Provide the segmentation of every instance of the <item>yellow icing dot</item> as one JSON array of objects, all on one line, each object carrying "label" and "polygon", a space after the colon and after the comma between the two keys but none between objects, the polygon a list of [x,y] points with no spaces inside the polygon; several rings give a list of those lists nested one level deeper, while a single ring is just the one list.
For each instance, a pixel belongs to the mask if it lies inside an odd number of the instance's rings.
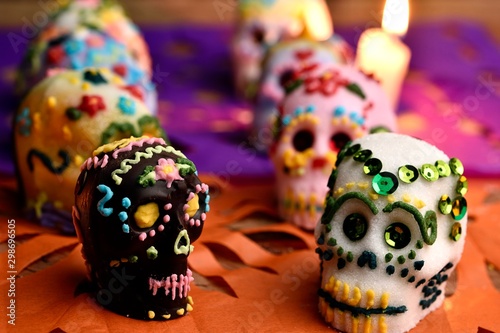
[{"label": "yellow icing dot", "polygon": [[427,205],[423,202],[423,201],[419,199],[415,199],[415,206],[419,209],[421,209]]},{"label": "yellow icing dot", "polygon": [[411,202],[411,198],[410,195],[406,194],[404,194],[402,198],[405,203],[409,203]]},{"label": "yellow icing dot", "polygon": [[188,296],[187,299],[188,304],[193,305],[194,305],[194,302],[192,296]]},{"label": "yellow icing dot", "polygon": [[369,194],[370,198],[373,200],[378,200],[378,196],[379,197],[377,193],[373,192],[372,192],[370,193]]},{"label": "yellow icing dot", "polygon": [[50,96],[49,98],[48,96],[47,103],[47,107],[51,109],[54,109],[57,105],[57,101],[56,97],[52,96]]},{"label": "yellow icing dot", "polygon": [[197,194],[195,194],[193,198],[187,202],[188,207],[189,206],[186,210],[186,213],[190,216],[188,217],[193,217],[199,209],[199,199]]},{"label": "yellow icing dot", "polygon": [[185,311],[185,309],[183,308],[181,308],[177,310],[176,313],[181,316],[182,315],[184,315]]},{"label": "yellow icing dot", "polygon": [[41,128],[41,116],[39,112],[37,112],[33,114],[33,127],[35,131],[39,131]]},{"label": "yellow icing dot", "polygon": [[159,212],[158,205],[153,202],[147,204],[139,206],[137,210],[134,214],[134,218],[138,227],[141,228],[146,228],[151,227],[155,223],[159,216]]},{"label": "yellow icing dot", "polygon": [[120,77],[116,76],[113,76],[112,78],[112,82],[115,84],[121,85],[122,83],[123,85],[123,81]]},{"label": "yellow icing dot", "polygon": [[389,303],[389,294],[387,293],[383,293],[380,300],[380,305],[382,309],[388,308],[387,307]]},{"label": "yellow icing dot", "polygon": [[371,289],[366,292],[367,301],[366,304],[367,309],[369,309],[374,305],[375,297],[375,292]]},{"label": "yellow icing dot", "polygon": [[355,306],[360,302],[361,298],[361,292],[359,288],[357,287],[356,286],[353,290],[353,298],[349,300],[349,304],[353,306]]},{"label": "yellow icing dot", "polygon": [[346,183],[345,185],[347,189],[352,189],[355,185],[355,183],[353,182],[349,182],[351,183]]},{"label": "yellow icing dot", "polygon": [[54,201],[54,203],[53,203],[55,208],[62,209],[63,207],[63,203],[60,201]]},{"label": "yellow icing dot", "polygon": [[78,78],[73,76],[74,77],[69,78],[69,82],[74,85],[77,85],[79,83],[79,79]]},{"label": "yellow icing dot", "polygon": [[367,189],[369,186],[368,182],[360,182],[357,184],[360,189]]},{"label": "yellow icing dot", "polygon": [[344,194],[344,188],[340,187],[336,190],[335,189],[335,193],[334,194],[338,196],[340,196],[343,192]]},{"label": "yellow icing dot", "polygon": [[64,125],[62,131],[63,129],[63,136],[64,140],[69,141],[72,139],[72,133],[68,126],[66,125]]},{"label": "yellow icing dot", "polygon": [[84,82],[82,85],[82,90],[87,91],[90,89],[90,84],[88,82]]},{"label": "yellow icing dot", "polygon": [[150,310],[149,312],[148,310],[148,316],[150,319],[154,319],[155,315],[155,312]]},{"label": "yellow icing dot", "polygon": [[189,312],[193,311],[193,309],[192,305],[188,304],[187,304],[186,308],[187,312]]},{"label": "yellow icing dot", "polygon": [[161,316],[166,319],[170,319],[171,315],[169,314],[165,314]]},{"label": "yellow icing dot", "polygon": [[392,203],[395,202],[396,199],[395,199],[394,195],[391,194],[387,196],[387,198],[388,202]]},{"label": "yellow icing dot", "polygon": [[77,166],[81,166],[83,164],[84,160],[84,158],[80,155],[75,155],[73,159],[73,163]]}]

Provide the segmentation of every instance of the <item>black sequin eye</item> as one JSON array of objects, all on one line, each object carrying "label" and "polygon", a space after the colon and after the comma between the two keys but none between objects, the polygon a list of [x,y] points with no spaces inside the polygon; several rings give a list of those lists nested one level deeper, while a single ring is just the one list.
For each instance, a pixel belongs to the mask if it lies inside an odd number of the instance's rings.
[{"label": "black sequin eye", "polygon": [[314,140],[314,136],[312,132],[308,130],[300,130],[294,135],[293,140],[293,145],[296,150],[300,152],[302,152],[313,146]]},{"label": "black sequin eye", "polygon": [[368,228],[368,224],[366,219],[362,214],[354,213],[347,216],[344,221],[343,226],[343,230],[345,235],[352,241],[356,241],[362,239],[366,233]]},{"label": "black sequin eye", "polygon": [[342,132],[340,132],[332,135],[329,143],[331,151],[339,151],[350,141],[351,141],[350,137],[346,134]]},{"label": "black sequin eye", "polygon": [[411,239],[411,233],[409,229],[406,225],[402,223],[397,222],[390,225],[386,228],[384,237],[387,244],[391,247],[397,249],[401,249],[405,247],[410,243]]}]

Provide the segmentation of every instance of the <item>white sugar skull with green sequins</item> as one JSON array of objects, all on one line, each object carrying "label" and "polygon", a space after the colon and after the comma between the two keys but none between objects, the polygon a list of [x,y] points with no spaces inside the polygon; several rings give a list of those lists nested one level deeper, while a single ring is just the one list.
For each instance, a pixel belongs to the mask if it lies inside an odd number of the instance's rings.
[{"label": "white sugar skull with green sequins", "polygon": [[334,327],[345,332],[405,332],[411,329],[424,317],[443,303],[446,281],[461,257],[467,225],[467,205],[464,196],[467,191],[467,181],[463,174],[463,166],[457,158],[450,159],[442,151],[423,141],[400,134],[380,133],[366,136],[349,144],[339,153],[337,167],[330,177],[325,211],[315,230],[322,270],[322,278],[319,293],[319,309],[326,321]]}]

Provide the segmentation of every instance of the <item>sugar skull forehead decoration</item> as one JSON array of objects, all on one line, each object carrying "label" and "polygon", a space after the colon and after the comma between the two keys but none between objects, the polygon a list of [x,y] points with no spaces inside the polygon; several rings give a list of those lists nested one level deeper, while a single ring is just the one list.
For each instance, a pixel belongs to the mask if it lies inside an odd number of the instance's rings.
[{"label": "sugar skull forehead decoration", "polygon": [[460,259],[464,244],[467,220],[467,181],[462,163],[456,158],[449,158],[441,151],[425,142],[404,135],[389,133],[371,134],[346,145],[338,155],[336,166],[329,179],[325,210],[315,230],[322,267],[322,279],[320,292],[320,310],[326,320],[336,328],[348,332],[360,331],[377,332],[406,332],[443,302],[446,281]]},{"label": "sugar skull forehead decoration", "polygon": [[[180,152],[169,146],[162,139],[142,137],[121,140],[100,147],[82,166],[82,171],[75,190],[75,206],[73,210],[73,219],[78,236],[82,243],[90,278],[97,286],[96,298],[99,303],[120,314],[137,319],[156,320],[172,319],[183,315],[192,310],[193,301],[188,294],[193,277],[187,265],[187,258],[194,248],[192,243],[200,237],[209,207],[208,186],[198,179],[194,164]],[[117,273],[130,277],[122,287],[110,290],[108,287]]]}]

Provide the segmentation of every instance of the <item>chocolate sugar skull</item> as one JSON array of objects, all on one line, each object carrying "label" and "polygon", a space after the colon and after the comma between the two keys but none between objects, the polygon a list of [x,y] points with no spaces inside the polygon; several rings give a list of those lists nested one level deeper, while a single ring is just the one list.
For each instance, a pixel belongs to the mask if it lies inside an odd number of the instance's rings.
[{"label": "chocolate sugar skull", "polygon": [[387,98],[377,83],[352,67],[348,66],[337,66],[321,75],[288,83],[288,93],[280,106],[280,113],[275,122],[276,136],[270,150],[270,156],[275,167],[280,214],[286,219],[305,229],[313,230],[323,210],[328,178],[335,165],[338,151],[349,141],[382,128],[390,130],[395,130],[395,116]]},{"label": "chocolate sugar skull", "polygon": [[131,138],[100,146],[82,166],[82,171],[75,189],[75,205],[73,209],[73,219],[79,238],[83,245],[82,253],[85,258],[90,278],[97,286],[96,300],[102,305],[124,316],[147,320],[169,320],[185,315],[194,308],[189,292],[193,276],[187,265],[187,258],[193,250],[192,243],[199,238],[209,209],[208,186],[199,180],[194,164],[181,153],[157,138]]},{"label": "chocolate sugar skull", "polygon": [[406,332],[412,328],[423,318],[442,304],[447,280],[459,261],[463,250],[467,224],[467,204],[464,196],[467,191],[467,182],[461,162],[455,158],[451,159],[435,147],[423,141],[403,135],[390,133],[376,133],[354,141],[340,152],[337,162],[338,166],[329,179],[329,190],[326,200],[326,208],[315,230],[322,270],[321,286],[319,290],[319,309],[326,321],[335,328],[345,332]]},{"label": "chocolate sugar skull", "polygon": [[76,181],[80,173],[80,166],[92,153],[95,148],[101,145],[134,135],[163,136],[164,132],[158,121],[136,95],[136,91],[125,84],[121,78],[106,69],[87,69],[80,71],[63,71],[46,78],[33,88],[22,102],[18,111],[14,118],[14,140],[16,156],[16,168],[22,190],[25,198],[27,210],[35,213],[42,225],[56,228],[69,233],[74,232],[71,216],[71,208],[74,204],[72,195]]},{"label": "chocolate sugar skull", "polygon": [[260,78],[262,62],[266,53],[269,48],[280,41],[296,38],[300,36],[305,36],[314,40],[327,40],[332,34],[332,24],[328,9],[324,0],[311,0],[307,1],[297,0],[278,0],[274,1],[256,0],[245,0],[239,2],[239,20],[237,30],[232,45],[232,56],[235,69],[235,80],[237,92],[248,98],[253,98],[257,90],[257,84]]},{"label": "chocolate sugar skull", "polygon": [[[259,91],[256,97],[256,102],[254,115],[253,130],[256,138],[262,137],[258,132],[264,129],[268,131],[271,126],[271,121],[272,117],[276,111],[278,105],[284,97],[289,84],[299,79],[304,79],[316,76],[320,74],[332,64],[340,64],[353,63],[352,51],[347,43],[336,34],[326,41],[321,42],[303,38],[281,42],[272,47],[265,58]],[[266,148],[261,146],[267,143],[258,143],[257,148]]]}]

